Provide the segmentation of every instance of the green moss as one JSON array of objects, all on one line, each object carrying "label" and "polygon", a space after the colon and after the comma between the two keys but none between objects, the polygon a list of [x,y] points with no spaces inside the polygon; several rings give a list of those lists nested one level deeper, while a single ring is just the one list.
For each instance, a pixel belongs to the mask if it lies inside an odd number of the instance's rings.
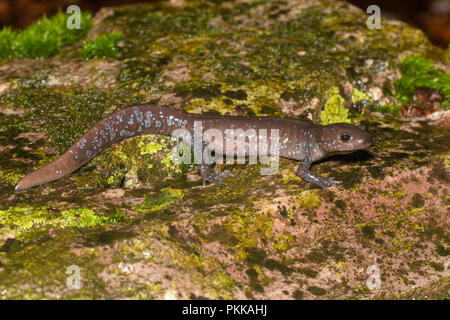
[{"label": "green moss", "polygon": [[115,180],[114,177],[115,176],[111,176],[107,179],[107,183],[109,184],[113,184]]},{"label": "green moss", "polygon": [[315,270],[308,268],[299,268],[298,271],[299,272],[305,275],[310,278],[316,278],[318,276],[318,272]]},{"label": "green moss", "polygon": [[96,38],[92,40],[87,40],[83,42],[81,53],[82,57],[86,59],[101,58],[105,59],[108,58],[115,58],[118,52],[118,48],[117,44],[122,37],[122,33],[116,32],[115,33],[105,34],[100,35]]},{"label": "green moss", "polygon": [[15,170],[11,169],[11,170],[0,171],[0,176],[1,180],[6,181],[9,185],[14,186],[18,183],[19,180],[23,177],[23,173],[19,170]]},{"label": "green moss", "polygon": [[297,196],[297,200],[296,203],[300,206],[304,208],[318,208],[322,202],[319,191],[317,190],[309,190],[303,192]]},{"label": "green moss", "polygon": [[12,28],[6,27],[0,31],[0,60],[5,59],[11,59],[15,57],[17,53],[14,51],[15,40],[17,36],[15,32],[10,29]]},{"label": "green moss", "polygon": [[365,93],[355,88],[354,87],[352,94],[352,102],[355,103],[363,101],[366,101],[373,102],[373,99],[371,98]]},{"label": "green moss", "polygon": [[324,110],[322,110],[320,116],[321,124],[326,125],[334,123],[341,123],[343,122],[348,123],[352,123],[348,116],[348,109],[344,107],[344,100],[340,94],[338,87],[333,87],[326,92],[329,97],[325,104]]},{"label": "green moss", "polygon": [[[154,141],[154,137],[148,136],[149,137],[144,137],[140,140],[138,145],[141,155],[148,155],[152,156],[161,151],[165,153],[160,162],[166,170],[168,176],[172,176],[172,173],[180,173],[183,171],[187,171],[191,169],[193,165],[183,163],[179,161],[173,157],[173,149],[176,145],[176,141],[174,139],[170,139],[166,137],[157,138],[158,141]],[[187,150],[191,151],[189,145],[182,143],[180,146],[179,152],[183,153]],[[153,168],[153,164],[149,164],[146,168]],[[193,161],[193,153],[191,153],[192,159]]]},{"label": "green moss", "polygon": [[263,263],[267,256],[267,253],[263,250],[259,248],[255,247],[249,247],[245,249],[247,255],[246,257],[246,261],[250,264],[263,264]]},{"label": "green moss", "polygon": [[184,196],[183,190],[178,189],[174,189],[169,187],[161,190],[160,194],[155,197],[150,197],[147,195],[144,196],[144,203],[141,205],[136,207],[136,210],[140,212],[151,212],[158,211],[168,206],[177,201],[181,200]]},{"label": "green moss", "polygon": [[264,264],[265,267],[270,270],[277,270],[283,274],[284,275],[289,275],[292,273],[292,269],[290,268],[286,265],[276,260],[272,259],[267,259]]},{"label": "green moss", "polygon": [[432,89],[437,89],[443,92],[444,100],[441,105],[443,109],[450,105],[450,74],[441,70],[437,70],[432,62],[425,58],[418,56],[411,56],[406,57],[399,63],[399,67],[402,73],[402,78],[396,81],[395,84],[396,91],[395,96],[403,105],[408,105],[414,94],[414,89],[417,87],[424,87]]},{"label": "green moss", "polygon": [[412,198],[411,201],[411,203],[412,207],[416,208],[420,208],[424,206],[425,202],[422,195],[415,193]]},{"label": "green moss", "polygon": [[[173,231],[171,232],[168,224],[162,224],[153,220],[145,226],[145,232],[140,236],[125,244],[122,250],[118,261],[122,261],[126,257],[136,257],[160,265],[164,264],[168,261],[180,271],[180,275],[185,274],[190,274],[189,291],[193,288],[197,288],[202,290],[202,294],[210,299],[232,299],[234,296],[234,289],[240,285],[223,269],[223,263],[216,257],[207,254],[201,245],[185,242],[182,238],[174,238]],[[160,247],[155,245],[155,236],[159,238],[164,246],[164,251]],[[173,275],[168,275],[163,278],[170,283],[175,283],[179,280],[172,279]],[[139,286],[133,289],[135,293],[143,291]]]},{"label": "green moss", "polygon": [[236,250],[235,257],[238,259],[246,259],[249,254],[248,248],[257,247],[259,240],[263,238],[268,239],[270,238],[273,225],[273,221],[271,217],[263,213],[251,211],[233,211],[224,224],[224,227],[237,239],[238,243],[232,247]]},{"label": "green moss", "polygon": [[292,297],[296,300],[302,300],[304,295],[304,293],[300,290],[295,290],[292,295]]},{"label": "green moss", "polygon": [[437,271],[442,272],[445,270],[445,266],[441,263],[439,263],[431,261],[430,263],[429,263],[432,268]]},{"label": "green moss", "polygon": [[236,208],[236,204],[251,203],[252,193],[259,188],[263,181],[261,178],[261,165],[235,165],[233,168],[234,177],[225,179],[227,185],[209,184],[207,187],[207,192],[203,189],[190,190],[190,199],[192,199],[195,210],[201,210],[216,205],[227,205],[231,208]]},{"label": "green moss", "polygon": [[438,255],[442,256],[446,256],[450,255],[450,246],[448,244],[444,243],[441,243],[436,246],[436,251]]},{"label": "green moss", "polygon": [[242,109],[246,108],[247,114],[256,115],[270,115],[274,116],[279,115],[277,105],[280,101],[280,97],[283,90],[283,87],[279,81],[272,80],[272,81],[258,79],[255,81],[249,81],[246,85],[236,86],[236,84],[219,86],[221,88],[208,86],[199,88],[194,86],[193,88],[186,87],[187,84],[179,85],[176,89],[178,95],[192,95],[193,97],[185,110],[195,113],[206,113],[211,111],[218,112],[223,115],[229,113],[238,106]]},{"label": "green moss", "polygon": [[[413,239],[423,236],[425,231],[424,225],[419,218],[425,214],[424,207],[418,208],[413,208],[409,210],[401,210],[394,208],[387,208],[384,206],[378,206],[375,211],[380,214],[374,222],[364,222],[360,224],[356,224],[356,227],[360,228],[364,237],[363,239],[363,244],[368,245],[370,244],[364,242],[367,239],[371,240],[375,239],[375,242],[369,245],[381,245],[384,247],[389,243],[389,248],[394,254],[404,250],[408,251],[413,247],[414,243]],[[395,200],[400,203],[400,199]]]},{"label": "green moss", "polygon": [[369,239],[375,239],[375,228],[373,226],[369,225],[364,225],[361,229],[364,236]]},{"label": "green moss", "polygon": [[209,290],[214,297],[230,296],[230,294],[237,284],[235,280],[228,275],[225,271],[219,270],[216,272],[214,272],[208,282],[210,283]]},{"label": "green moss", "polygon": [[115,144],[102,155],[95,158],[87,164],[86,169],[90,170],[83,175],[79,174],[74,176],[80,186],[84,188],[91,188],[95,186],[103,188],[114,187],[125,187],[131,189],[135,189],[146,184],[150,184],[157,189],[165,188],[170,184],[175,184],[183,187],[186,183],[186,176],[180,173],[190,171],[194,165],[181,163],[172,157],[172,150],[176,143],[175,140],[168,137],[156,135],[143,135],[128,139],[119,144]]},{"label": "green moss", "polygon": [[69,226],[82,228],[85,227],[92,227],[100,225],[104,225],[123,220],[121,216],[120,212],[117,211],[116,215],[111,218],[106,217],[97,215],[97,214],[94,210],[90,209],[78,208],[80,209],[71,209],[61,212],[61,214],[64,219],[65,224]]},{"label": "green moss", "polygon": [[53,210],[50,211],[47,206],[39,207],[16,206],[4,210],[0,210],[0,224],[4,232],[6,232],[4,228],[11,228],[19,230],[28,230],[45,226],[62,227],[72,226],[73,227],[93,227],[93,226],[110,224],[119,222],[124,220],[123,215],[116,209],[116,213],[108,217],[100,216],[94,211],[90,209],[72,209],[63,211],[60,215]]},{"label": "green moss", "polygon": [[[113,105],[125,106],[141,103],[140,94],[123,88],[119,89],[103,90],[95,86],[86,90],[75,87],[64,88],[47,86],[48,77],[40,73],[29,78],[22,78],[17,87],[4,95],[0,95],[0,103],[11,107],[25,109],[26,113],[22,117],[23,123],[30,124],[30,130],[37,132],[46,131],[49,138],[53,141],[52,146],[56,146],[59,152],[63,152],[88,129],[105,116],[105,112]],[[47,97],[42,100],[42,96]]]},{"label": "green moss", "polygon": [[273,241],[273,246],[277,251],[281,252],[285,252],[287,251],[294,246],[295,242],[294,237],[288,233],[284,233],[279,236],[274,238]]},{"label": "green moss", "polygon": [[49,19],[45,16],[37,22],[26,29],[16,33],[5,27],[0,33],[0,58],[9,59],[17,57],[28,58],[49,58],[60,52],[61,48],[72,44],[85,36],[92,26],[92,19],[89,13],[81,13],[81,17],[80,29],[69,29],[66,24],[66,20],[69,16],[61,12],[59,12]]},{"label": "green moss", "polygon": [[258,279],[258,275],[259,275],[257,271],[253,268],[249,268],[251,269],[247,269],[245,272],[252,281],[254,281]]},{"label": "green moss", "polygon": [[308,291],[315,296],[322,296],[326,294],[326,290],[322,288],[315,286],[311,286],[307,288]]},{"label": "green moss", "polygon": [[40,29],[38,23],[35,28],[31,27],[27,29],[18,36],[18,42],[16,47],[19,57],[36,58],[47,58],[51,57],[55,55],[59,52],[62,45],[61,39],[57,37],[51,33]]},{"label": "green moss", "polygon": [[0,225],[9,225],[17,228],[21,230],[28,230],[36,226],[54,225],[58,222],[48,218],[50,217],[47,207],[23,207],[18,206],[14,207],[10,207],[5,210],[0,210]]},{"label": "green moss", "polygon": [[384,105],[376,105],[374,109],[376,112],[393,114],[394,115],[398,116],[400,114],[401,106],[397,104],[388,104]]},{"label": "green moss", "polygon": [[163,145],[159,144],[156,143],[152,141],[149,143],[144,143],[144,141],[140,141],[138,146],[139,146],[141,155],[145,155],[147,154],[152,155],[163,149]]},{"label": "green moss", "polygon": [[336,206],[336,207],[343,211],[345,211],[345,210],[347,206],[346,202],[340,199],[338,199],[334,202]]},{"label": "green moss", "polygon": [[258,292],[264,292],[264,289],[259,280],[259,278],[261,271],[258,267],[255,266],[255,267],[248,269],[245,272],[248,276],[250,280],[250,288],[255,291]]},{"label": "green moss", "polygon": [[207,219],[199,222],[199,218],[194,222],[194,226],[196,229],[198,234],[207,242],[212,242],[217,241],[224,245],[233,245],[237,244],[237,240],[231,234],[231,233],[220,224],[214,224],[211,231],[206,235],[201,234],[201,227],[207,225],[210,221]]},{"label": "green moss", "polygon": [[[420,33],[410,33],[407,27],[385,25],[372,33],[361,27],[366,18],[363,13],[342,14],[334,2],[325,1],[326,7],[283,9],[291,3],[252,2],[188,1],[185,5],[173,7],[170,3],[114,8],[110,16],[96,26],[100,32],[120,29],[124,35],[119,56],[121,69],[117,80],[86,89],[84,80],[79,88],[67,86],[59,74],[79,65],[79,59],[73,55],[64,56],[66,68],[45,65],[39,75],[8,72],[3,79],[14,78],[6,94],[0,95],[0,107],[19,114],[0,116],[0,150],[2,179],[0,201],[5,212],[15,206],[28,209],[12,216],[2,226],[1,239],[15,237],[0,249],[0,285],[3,298],[22,298],[32,296],[55,298],[55,278],[65,287],[64,267],[68,260],[83,268],[83,290],[75,294],[63,292],[61,298],[110,297],[160,298],[167,292],[176,297],[193,295],[208,298],[229,298],[243,291],[250,297],[287,295],[297,298],[330,289],[330,285],[306,291],[316,281],[318,269],[304,267],[309,264],[330,262],[335,272],[344,275],[344,269],[332,262],[345,261],[347,256],[360,256],[360,243],[348,247],[355,220],[371,224],[358,230],[356,240],[376,253],[376,258],[386,261],[384,276],[398,283],[398,273],[390,273],[389,257],[395,249],[406,249],[398,255],[414,253],[422,233],[420,224],[434,212],[432,206],[424,211],[405,211],[397,202],[405,206],[412,195],[397,194],[398,189],[383,193],[384,200],[374,215],[358,215],[360,197],[341,197],[331,191],[305,190],[304,182],[290,169],[295,163],[282,159],[279,175],[261,178],[259,165],[219,166],[218,170],[231,169],[236,176],[227,180],[228,186],[210,184],[202,189],[199,175],[166,177],[173,168],[166,153],[170,151],[168,140],[145,136],[128,139],[110,148],[70,176],[51,184],[49,188],[36,188],[16,194],[11,187],[20,175],[54,159],[97,121],[126,106],[143,103],[165,103],[178,109],[215,114],[279,115],[319,120],[320,110],[306,107],[314,96],[325,102],[324,92],[345,80],[362,91],[354,91],[354,101],[364,99],[365,90],[373,86],[374,74],[392,74],[395,58],[405,52],[426,52]],[[376,171],[380,180],[389,172],[408,166],[414,150],[426,146],[428,151],[414,153],[416,158],[430,159],[437,148],[443,149],[448,138],[438,127],[425,133],[418,125],[414,134],[398,129],[401,123],[368,119],[369,127],[378,139],[372,157],[362,164],[338,160],[345,181],[358,182],[370,170]],[[313,242],[319,246],[323,237],[332,239],[328,249],[312,246],[310,255],[290,231],[289,218],[295,214],[313,224]],[[155,282],[145,283],[122,273],[113,278],[117,262],[157,266],[141,270],[150,274],[169,265],[180,272],[169,272]],[[99,200],[101,207],[112,208],[118,201],[138,224],[106,228],[97,208]],[[296,199],[287,208],[264,213],[268,201],[259,202],[261,197],[284,196],[280,189]],[[70,225],[58,210],[42,207],[51,204],[67,203],[81,209],[66,214],[73,228],[57,228]],[[291,290],[271,293],[267,274],[280,281],[278,270]],[[147,193],[146,186],[152,186],[157,192],[145,196],[145,215],[137,214],[132,204]],[[331,290],[329,295],[345,297],[354,285],[354,279],[342,280],[337,293]],[[448,245],[439,242],[441,236],[421,241],[425,245],[436,245],[437,254],[448,255]],[[95,257],[96,246],[110,243],[121,238],[121,244]],[[185,192],[182,202],[163,190],[171,184]],[[336,174],[334,162],[317,165],[318,174]],[[228,258],[212,256],[206,244],[229,254]],[[333,214],[314,219],[323,203]],[[22,229],[12,223],[28,226],[25,215],[33,216],[32,228]],[[327,102],[339,109],[343,105],[339,95]],[[191,215],[191,221],[175,219],[180,210]],[[19,133],[47,132],[36,142],[33,135]],[[30,235],[25,242],[16,236],[17,230]],[[375,192],[361,190],[361,196],[378,196]],[[98,274],[106,274],[111,281],[103,283]],[[79,225],[98,226],[87,232]],[[394,36],[394,44],[379,41]],[[69,248],[78,243],[75,256]],[[125,189],[126,202],[118,198]],[[186,234],[186,223],[195,230]],[[352,274],[353,264],[345,266]],[[423,212],[428,216],[410,217]],[[446,257],[437,256],[437,264]],[[137,184],[127,184],[134,178]]]}]

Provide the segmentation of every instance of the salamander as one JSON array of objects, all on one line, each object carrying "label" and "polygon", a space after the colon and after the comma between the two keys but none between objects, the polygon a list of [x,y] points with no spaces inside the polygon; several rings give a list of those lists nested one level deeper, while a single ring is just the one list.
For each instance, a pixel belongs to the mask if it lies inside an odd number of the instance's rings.
[{"label": "salamander", "polygon": [[[231,129],[236,129],[262,131],[276,129],[278,134],[278,156],[299,161],[297,175],[306,181],[323,188],[332,187],[339,187],[340,181],[320,176],[310,170],[312,163],[323,159],[331,155],[349,153],[369,147],[372,142],[371,136],[366,130],[364,126],[357,126],[346,123],[339,123],[328,125],[321,125],[308,121],[279,117],[256,117],[209,115],[189,113],[157,105],[139,105],[126,108],[110,115],[98,122],[81,136],[67,151],[54,161],[32,172],[21,179],[16,186],[14,190],[23,190],[57,180],[75,171],[110,146],[126,138],[144,134],[172,135],[176,129],[182,129],[194,136],[196,123],[200,123],[203,131],[214,129],[220,133],[225,133]],[[229,172],[216,173],[211,166],[211,161],[204,160],[197,165],[203,180],[203,185],[207,182],[225,184],[222,179],[233,175]],[[236,149],[223,147],[223,155],[227,156]],[[245,150],[241,155],[248,156],[251,145],[247,142]],[[206,143],[202,140],[202,149]]]}]

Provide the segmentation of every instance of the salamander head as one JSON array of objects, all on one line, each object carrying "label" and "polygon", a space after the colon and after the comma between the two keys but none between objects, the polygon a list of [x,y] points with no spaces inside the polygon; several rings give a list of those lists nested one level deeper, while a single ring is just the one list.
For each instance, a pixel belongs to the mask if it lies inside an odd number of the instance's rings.
[{"label": "salamander head", "polygon": [[368,148],[372,143],[371,137],[364,126],[357,126],[346,123],[338,123],[320,127],[319,132],[320,132],[318,142],[321,148],[326,155],[341,154],[345,154]]}]

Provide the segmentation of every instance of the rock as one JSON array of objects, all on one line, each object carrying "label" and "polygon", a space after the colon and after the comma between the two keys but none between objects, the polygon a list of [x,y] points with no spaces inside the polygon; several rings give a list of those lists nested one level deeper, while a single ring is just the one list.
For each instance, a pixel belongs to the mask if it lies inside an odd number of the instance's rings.
[{"label": "rock", "polygon": [[[276,3],[244,0],[222,2],[178,0],[166,3],[108,8],[97,15],[86,40],[112,30],[122,32],[117,58],[82,60],[82,39],[49,59],[18,59],[0,62],[0,297],[4,299],[55,298],[110,298],[159,299],[218,298],[293,299],[448,298],[449,204],[449,122],[436,119],[409,120],[395,114],[406,95],[398,96],[397,81],[403,76],[398,66],[404,57],[420,55],[448,75],[448,59],[444,51],[431,45],[422,32],[403,23],[383,18],[381,30],[366,29],[367,14],[344,1],[290,0]],[[319,190],[295,176],[296,162],[282,159],[277,175],[260,176],[261,165],[220,165],[218,170],[230,169],[236,177],[227,179],[228,185],[203,186],[194,166],[180,166],[170,161],[171,140],[166,137],[148,136],[131,138],[111,148],[69,176],[48,185],[17,193],[13,187],[21,177],[57,157],[92,125],[112,112],[138,103],[160,103],[186,111],[222,114],[285,116],[318,121],[331,89],[341,108],[348,108],[343,120],[366,125],[376,143],[366,152],[332,158],[313,166],[314,171],[343,181],[344,190]],[[81,289],[67,288],[67,279],[76,276],[76,266],[81,270]],[[366,284],[379,276],[382,286],[374,287]],[[445,117],[444,109],[432,117]],[[361,97],[352,102],[354,91]]]}]

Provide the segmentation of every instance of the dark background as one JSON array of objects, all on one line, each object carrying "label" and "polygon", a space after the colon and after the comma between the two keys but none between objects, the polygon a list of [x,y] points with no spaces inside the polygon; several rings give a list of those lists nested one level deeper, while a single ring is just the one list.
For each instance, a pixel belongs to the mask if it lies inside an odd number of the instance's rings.
[{"label": "dark background", "polygon": [[[450,41],[450,0],[348,0],[365,11],[369,5],[378,5],[381,9],[382,16],[397,18],[421,29],[426,33],[433,43],[446,49]],[[97,1],[77,0],[0,0],[0,28],[4,26],[10,26],[14,28],[23,28],[34,22],[45,13],[48,17],[55,13],[61,7],[64,11],[69,4],[76,4],[83,10],[87,10],[94,13],[102,7],[145,2],[149,3],[160,1],[158,0],[101,0]]]}]

